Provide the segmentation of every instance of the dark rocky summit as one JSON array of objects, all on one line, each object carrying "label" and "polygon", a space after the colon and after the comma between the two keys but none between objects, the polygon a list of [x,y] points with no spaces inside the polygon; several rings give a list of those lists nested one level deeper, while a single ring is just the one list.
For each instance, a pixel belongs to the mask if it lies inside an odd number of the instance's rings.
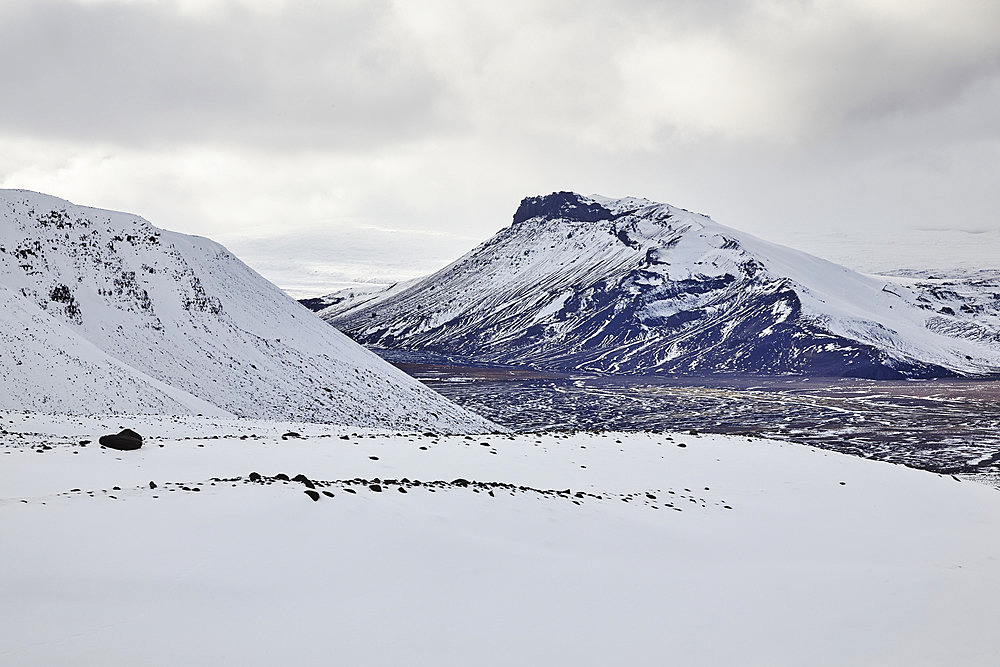
[{"label": "dark rocky summit", "polygon": [[596,202],[588,200],[575,193],[563,191],[544,196],[524,197],[513,217],[513,223],[517,224],[536,217],[571,220],[583,222],[594,222],[611,219],[613,215],[611,211]]}]

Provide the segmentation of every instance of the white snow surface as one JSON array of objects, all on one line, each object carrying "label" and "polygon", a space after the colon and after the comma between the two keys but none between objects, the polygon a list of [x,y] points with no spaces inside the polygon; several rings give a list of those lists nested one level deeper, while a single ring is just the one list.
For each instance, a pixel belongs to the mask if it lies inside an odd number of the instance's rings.
[{"label": "white snow surface", "polygon": [[413,279],[389,284],[377,284],[358,286],[341,289],[321,297],[331,304],[316,312],[319,316],[325,319],[336,316],[341,315],[363,306],[372,306],[394,295],[407,289],[422,278]]},{"label": "white snow surface", "polygon": [[134,215],[77,206],[50,196],[19,190],[0,190],[0,373],[0,407],[60,413],[130,413],[223,415],[456,432],[492,431],[496,427],[444,399],[346,338],[250,269],[220,245],[206,239],[161,230]]},{"label": "white snow surface", "polygon": [[[1000,492],[983,485],[793,444],[715,435],[590,433],[463,437],[438,437],[210,417],[79,417],[0,412],[0,664],[26,667],[59,664],[142,665],[407,664],[430,665],[764,665],[993,666],[1000,594]],[[127,426],[147,436],[142,450],[123,453],[80,443]],[[311,501],[300,482],[248,483],[251,470],[266,476],[303,474],[333,496]],[[468,479],[471,486],[429,483]],[[304,437],[281,439],[291,429]],[[382,492],[367,487],[378,477]]]}]

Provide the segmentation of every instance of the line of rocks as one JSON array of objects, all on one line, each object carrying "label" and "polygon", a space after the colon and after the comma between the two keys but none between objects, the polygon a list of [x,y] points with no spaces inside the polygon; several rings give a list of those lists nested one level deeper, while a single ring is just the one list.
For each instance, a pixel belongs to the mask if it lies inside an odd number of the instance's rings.
[{"label": "line of rocks", "polygon": [[[671,489],[665,492],[667,497],[661,500],[652,490],[621,494],[599,494],[569,489],[545,489],[502,482],[469,480],[462,478],[426,481],[407,479],[358,478],[335,480],[313,480],[301,473],[291,477],[283,472],[271,476],[263,475],[255,471],[247,475],[246,482],[268,485],[278,482],[293,482],[303,484],[306,488],[303,492],[314,501],[320,500],[321,494],[331,498],[336,495],[326,490],[327,487],[337,487],[344,492],[356,494],[358,489],[367,488],[370,492],[381,493],[393,488],[400,493],[408,493],[410,489],[420,488],[430,492],[447,489],[468,489],[476,493],[484,492],[491,497],[495,497],[495,491],[504,491],[512,495],[516,493],[530,493],[542,496],[565,499],[579,505],[586,499],[601,501],[616,498],[624,502],[639,501],[655,509],[663,508],[684,511],[673,503],[682,500],[707,509],[708,501],[694,496],[690,489],[684,489],[689,495],[679,494]],[[722,501],[712,503],[730,511],[731,506]],[[665,493],[657,489],[655,493]]]},{"label": "line of rocks", "polygon": [[[214,478],[202,483],[159,482],[151,481],[142,487],[159,493],[176,491],[200,492],[203,486],[214,486],[225,483],[233,487],[243,484],[271,485],[277,483],[295,483],[303,485],[303,493],[316,502],[323,497],[334,498],[335,494],[330,488],[356,495],[358,491],[365,489],[373,493],[381,493],[393,490],[405,494],[414,489],[421,489],[433,493],[439,490],[465,489],[495,497],[497,492],[503,491],[513,496],[517,493],[528,493],[540,496],[568,500],[579,506],[587,499],[601,501],[616,499],[628,503],[642,504],[653,509],[670,509],[684,511],[679,505],[707,508],[710,501],[696,497],[692,489],[684,488],[684,493],[670,489],[666,491],[658,490],[599,494],[569,489],[545,489],[502,482],[469,480],[462,478],[426,481],[404,478],[400,479],[360,478],[333,480],[314,480],[301,473],[293,476],[283,473],[265,476],[255,471],[244,477]],[[116,486],[111,489],[86,491],[76,488],[57,495],[66,496],[82,493],[94,497],[98,492],[116,500],[112,492],[121,491],[121,487]],[[733,510],[732,506],[721,501],[711,503],[726,510]]]}]

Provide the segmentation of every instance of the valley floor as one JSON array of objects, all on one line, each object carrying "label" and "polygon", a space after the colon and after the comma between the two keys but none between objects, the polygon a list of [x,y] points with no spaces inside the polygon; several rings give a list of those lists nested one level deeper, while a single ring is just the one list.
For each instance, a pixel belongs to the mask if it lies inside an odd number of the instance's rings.
[{"label": "valley floor", "polygon": [[[985,485],[795,444],[733,436],[648,433],[550,433],[445,437],[355,431],[322,425],[169,417],[96,418],[18,413],[0,413],[0,664],[205,665],[343,664],[524,665],[995,665],[1000,605],[1000,493]],[[96,437],[129,427],[147,437],[141,450],[125,453],[98,447]]]},{"label": "valley floor", "polygon": [[544,373],[521,368],[417,362],[411,352],[402,362],[396,352],[380,351],[388,360],[453,401],[504,426],[519,431],[615,429],[629,431],[675,429],[730,434],[747,434],[796,442],[942,473],[973,476],[990,481],[1000,475],[1000,380],[953,379],[922,381],[878,381],[841,378],[763,377],[608,376]]}]

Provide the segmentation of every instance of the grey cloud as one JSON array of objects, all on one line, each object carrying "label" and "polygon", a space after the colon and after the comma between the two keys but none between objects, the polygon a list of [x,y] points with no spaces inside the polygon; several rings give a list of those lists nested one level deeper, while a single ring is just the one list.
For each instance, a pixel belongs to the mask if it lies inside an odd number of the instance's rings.
[{"label": "grey cloud", "polygon": [[[218,237],[284,286],[312,274],[312,283],[427,273],[508,223],[520,197],[565,189],[616,196],[637,195],[697,210],[761,236],[820,252],[831,247],[850,264],[850,249],[864,244],[871,266],[890,267],[915,225],[990,230],[999,226],[1000,194],[994,183],[1000,157],[999,3],[956,0],[618,0],[506,0],[502,3],[443,0],[287,2],[281,11],[224,9],[196,17],[141,4],[0,1],[0,55],[9,63],[0,113],[0,182],[145,214],[157,225]],[[450,239],[412,238],[372,228],[451,231]],[[997,257],[995,233],[961,247]],[[264,244],[224,235],[249,229],[273,231]]]},{"label": "grey cloud", "polygon": [[293,3],[279,14],[262,14],[233,7],[218,15],[193,18],[150,5],[81,5],[53,0],[15,0],[0,7],[0,59],[19,65],[7,69],[0,123],[7,133],[136,144],[207,143],[281,146],[287,149],[372,146],[416,135],[453,120],[439,98],[442,86],[393,34],[384,3]]},{"label": "grey cloud", "polygon": [[[642,145],[659,149],[694,131],[718,130],[722,142],[734,136],[784,137],[801,129],[804,139],[882,118],[940,107],[982,80],[1000,75],[1000,33],[969,34],[1000,14],[983,2],[978,25],[968,2],[943,3],[929,25],[945,26],[924,36],[907,25],[864,10],[864,3],[693,0],[623,0],[612,7],[596,0],[490,3],[438,2],[289,2],[281,11],[253,11],[234,5],[198,18],[152,4],[79,4],[66,0],[8,0],[0,10],[0,58],[20,65],[8,71],[0,124],[5,133],[140,145],[216,143],[270,148],[367,151],[409,141],[481,133],[591,141],[614,150]],[[628,71],[644,47],[655,49],[639,73]],[[711,100],[731,100],[737,105],[724,109]],[[756,118],[737,106],[749,102]]]}]

